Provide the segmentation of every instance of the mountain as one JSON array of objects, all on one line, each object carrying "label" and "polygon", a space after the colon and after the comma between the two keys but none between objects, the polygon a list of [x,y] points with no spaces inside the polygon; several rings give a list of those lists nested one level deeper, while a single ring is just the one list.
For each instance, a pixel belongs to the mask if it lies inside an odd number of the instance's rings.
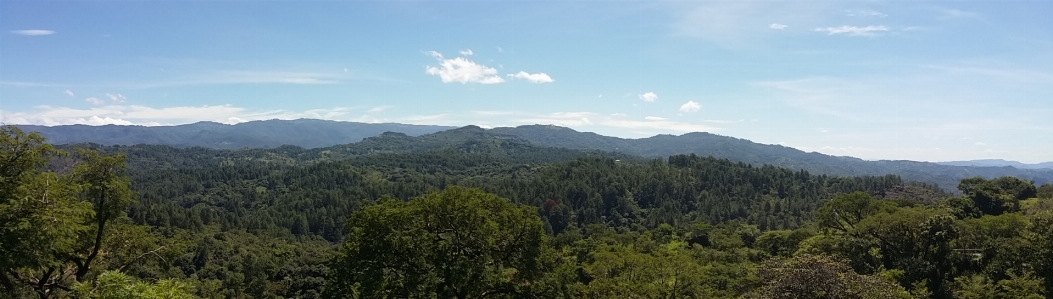
[{"label": "mountain", "polygon": [[107,145],[160,144],[181,147],[192,147],[197,146],[220,149],[259,148],[272,148],[284,145],[294,145],[307,148],[314,148],[358,142],[365,138],[379,135],[385,132],[397,132],[413,136],[417,136],[450,129],[454,127],[389,123],[375,124],[307,119],[277,120],[254,121],[230,125],[212,122],[200,122],[186,125],[149,127],[113,125],[95,126],[80,125],[48,126],[16,125],[25,131],[38,131],[53,144],[95,143]]},{"label": "mountain", "polygon": [[981,159],[979,160],[956,161],[938,162],[936,164],[955,166],[971,166],[994,167],[998,167],[1009,166],[1021,169],[1053,169],[1053,161],[1031,164],[1024,163],[1016,161],[1011,161],[1000,159]]},{"label": "mountain", "polygon": [[814,173],[831,175],[848,176],[897,174],[905,179],[936,184],[947,190],[955,190],[959,181],[964,178],[979,176],[990,178],[1004,176],[1014,176],[1034,181],[1038,184],[1053,183],[1053,169],[1021,169],[1010,167],[957,166],[915,161],[869,161],[853,157],[833,156],[812,152],[806,152],[785,146],[761,144],[744,139],[699,132],[678,135],[661,135],[638,139],[628,139],[606,136],[550,125],[528,125],[529,126],[493,128],[491,132],[517,136],[538,145],[576,149],[590,149],[620,152],[649,157],[666,157],[670,155],[692,153],[703,156],[712,156],[757,165],[769,164],[774,166],[805,170]]},{"label": "mountain", "polygon": [[759,166],[764,164],[802,170],[817,174],[850,176],[897,174],[907,180],[936,184],[947,190],[955,190],[959,181],[963,178],[979,176],[989,178],[1004,176],[1014,176],[1040,183],[1053,183],[1053,169],[1026,169],[998,164],[955,165],[910,161],[869,161],[853,157],[833,156],[777,145],[759,144],[749,140],[700,132],[677,135],[660,135],[637,139],[618,138],[551,125],[532,125],[487,129],[471,126],[461,128],[396,124],[375,124],[302,119],[258,121],[230,125],[208,122],[166,127],[118,126],[18,126],[27,131],[39,131],[53,144],[85,143],[90,142],[105,145],[159,144],[181,147],[201,146],[215,149],[274,148],[291,144],[298,160],[330,160],[376,153],[399,153],[432,151],[454,148],[465,151],[490,152],[509,157],[524,155],[535,157],[544,154],[566,156],[564,152],[536,150],[535,147],[560,148],[618,153],[653,158],[662,158],[677,154],[693,154],[727,159]]}]

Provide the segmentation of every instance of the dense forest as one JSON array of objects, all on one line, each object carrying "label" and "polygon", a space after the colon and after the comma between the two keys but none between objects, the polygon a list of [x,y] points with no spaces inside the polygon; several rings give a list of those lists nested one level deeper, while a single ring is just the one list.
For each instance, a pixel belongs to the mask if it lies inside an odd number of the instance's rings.
[{"label": "dense forest", "polygon": [[[988,177],[1014,176],[1039,183],[1053,183],[1053,168],[1029,168],[1020,163],[1012,167],[977,167],[971,163],[956,166],[925,162],[890,160],[869,161],[852,157],[834,156],[777,145],[756,143],[749,140],[701,132],[678,135],[660,135],[637,139],[627,139],[596,134],[553,125],[530,125],[484,129],[476,126],[450,127],[395,124],[374,124],[307,119],[254,121],[233,125],[205,122],[175,126],[91,126],[81,125],[59,126],[18,126],[25,131],[37,131],[57,145],[90,142],[108,145],[158,144],[179,147],[201,147],[217,149],[272,148],[285,146],[285,152],[298,151],[305,155],[316,155],[324,152],[337,154],[328,158],[339,158],[350,153],[360,154],[363,149],[374,151],[417,152],[433,151],[451,144],[451,140],[462,140],[466,137],[534,145],[549,149],[562,148],[580,150],[613,152],[649,158],[665,158],[680,154],[694,154],[705,157],[711,156],[754,165],[768,165],[834,176],[881,176],[892,173],[906,180],[923,182],[954,191],[960,179],[977,176]],[[550,159],[547,152],[530,158]],[[526,160],[537,164],[546,160]]]},{"label": "dense forest", "polygon": [[223,150],[146,145],[126,146],[51,146],[42,136],[5,125],[0,132],[0,298],[751,298],[1053,298],[1053,186],[1011,177],[963,179],[953,191],[891,175],[841,177],[693,155],[646,158],[619,153],[536,146],[517,139],[457,130],[440,138],[385,134],[350,145],[319,149],[297,148]]}]

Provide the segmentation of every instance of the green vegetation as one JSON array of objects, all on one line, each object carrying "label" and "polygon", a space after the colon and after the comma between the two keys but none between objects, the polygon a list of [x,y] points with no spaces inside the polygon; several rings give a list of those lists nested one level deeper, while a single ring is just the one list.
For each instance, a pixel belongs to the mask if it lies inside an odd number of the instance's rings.
[{"label": "green vegetation", "polygon": [[957,196],[926,184],[907,182],[897,176],[835,177],[692,155],[674,155],[664,159],[646,159],[613,153],[540,147],[465,130],[442,139],[415,139],[390,133],[355,144],[316,151],[291,147],[231,151],[160,146],[112,146],[52,147],[41,136],[2,126],[0,158],[0,297],[25,298],[795,298],[1053,298],[1053,188],[1012,177],[963,179]]}]

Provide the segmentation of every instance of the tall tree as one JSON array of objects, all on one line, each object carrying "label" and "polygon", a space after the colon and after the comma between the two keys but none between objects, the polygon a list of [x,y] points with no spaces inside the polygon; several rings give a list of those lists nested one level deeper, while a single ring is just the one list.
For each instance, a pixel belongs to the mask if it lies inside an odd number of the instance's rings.
[{"label": "tall tree", "polygon": [[43,298],[55,296],[60,292],[69,292],[73,283],[87,280],[98,261],[106,241],[107,225],[120,218],[133,196],[125,170],[124,155],[103,155],[91,150],[78,149],[73,169],[65,176],[46,170],[49,161],[66,153],[55,150],[37,134],[26,134],[16,127],[0,127],[0,223],[0,276],[0,283],[8,293],[24,293],[27,289]]},{"label": "tall tree", "polygon": [[479,190],[460,187],[451,187],[439,193],[430,193],[406,203],[391,199],[383,199],[352,214],[347,224],[349,232],[346,241],[333,265],[335,271],[327,290],[328,297],[373,298],[410,297],[477,298],[518,293],[540,275],[541,252],[544,245],[544,228],[535,208],[513,204],[502,198]]}]

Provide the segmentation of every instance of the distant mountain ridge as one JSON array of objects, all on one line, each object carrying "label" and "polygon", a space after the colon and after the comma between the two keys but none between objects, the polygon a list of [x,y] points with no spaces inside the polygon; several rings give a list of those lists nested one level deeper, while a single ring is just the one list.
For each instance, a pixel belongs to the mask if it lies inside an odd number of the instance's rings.
[{"label": "distant mountain ridge", "polygon": [[868,161],[852,157],[832,156],[814,152],[806,152],[785,146],[760,144],[744,139],[699,132],[678,135],[659,135],[638,139],[617,138],[550,125],[531,125],[485,129],[470,125],[460,128],[395,124],[367,124],[303,119],[260,121],[231,125],[204,122],[187,125],[167,127],[111,126],[58,126],[54,127],[18,126],[28,131],[40,131],[51,143],[60,144],[93,142],[105,145],[162,144],[183,147],[199,146],[219,149],[274,148],[283,145],[292,145],[304,148],[360,154],[367,152],[417,152],[459,146],[481,151],[498,146],[511,149],[529,145],[580,150],[595,150],[655,158],[679,154],[693,154],[727,159],[759,166],[766,165],[805,170],[811,173],[844,176],[897,174],[905,179],[936,184],[947,190],[954,190],[962,178],[979,176],[986,177],[1014,176],[1040,183],[1053,183],[1053,169],[1023,169],[1008,167],[959,166],[913,161]]},{"label": "distant mountain ridge", "polygon": [[1000,159],[981,159],[977,160],[955,161],[940,162],[936,162],[937,164],[955,166],[969,166],[992,167],[1001,167],[1008,166],[1023,169],[1053,169],[1053,161],[1047,162],[1029,164],[1016,161],[1012,161]]},{"label": "distant mountain ridge", "polygon": [[947,190],[955,190],[960,179],[979,176],[990,178],[1004,176],[1014,176],[1033,181],[1038,184],[1053,183],[1053,169],[1020,169],[1008,167],[953,166],[927,162],[907,161],[869,161],[852,157],[832,156],[778,145],[762,144],[743,139],[699,132],[680,135],[659,135],[638,139],[627,139],[577,131],[563,127],[544,125],[532,125],[510,128],[493,128],[493,132],[518,136],[538,145],[579,149],[591,149],[620,152],[650,157],[665,157],[670,155],[691,153],[704,156],[712,156],[757,165],[766,164],[781,167],[806,170],[813,173],[848,176],[896,174],[907,180],[934,183]]},{"label": "distant mountain ridge", "polygon": [[393,123],[368,123],[346,122],[311,119],[298,119],[296,120],[276,120],[254,121],[230,125],[213,122],[200,122],[191,124],[172,126],[134,126],[112,125],[97,126],[79,125],[49,126],[15,125],[25,131],[38,131],[53,144],[95,143],[107,145],[159,144],[180,147],[192,147],[197,146],[220,149],[261,148],[273,148],[285,145],[294,145],[306,148],[314,148],[358,142],[366,138],[376,136],[386,132],[397,132],[413,136],[417,136],[450,129],[455,127],[423,125],[412,125]]}]

